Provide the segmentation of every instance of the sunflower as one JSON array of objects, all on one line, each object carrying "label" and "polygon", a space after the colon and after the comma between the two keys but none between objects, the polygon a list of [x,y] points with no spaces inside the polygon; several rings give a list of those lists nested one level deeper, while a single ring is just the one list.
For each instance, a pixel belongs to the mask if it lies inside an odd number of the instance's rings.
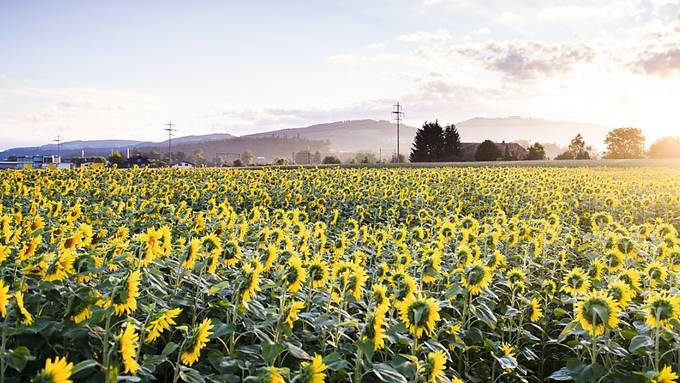
[{"label": "sunflower", "polygon": [[542,310],[539,302],[537,298],[532,298],[530,302],[529,311],[530,322],[535,322],[539,320],[542,316]]},{"label": "sunflower", "polygon": [[505,357],[513,357],[515,356],[515,352],[514,348],[511,344],[504,342],[500,344],[500,349],[501,351]]},{"label": "sunflower", "polygon": [[126,288],[121,289],[115,298],[113,305],[116,315],[120,315],[124,313],[130,314],[137,309],[137,298],[139,294],[139,287],[141,274],[139,270],[134,270],[128,277],[126,281]]},{"label": "sunflower", "polygon": [[389,301],[387,297],[387,287],[379,283],[377,283],[372,286],[373,297],[375,301],[376,306],[388,305]]},{"label": "sunflower", "polygon": [[136,374],[139,368],[140,367],[135,358],[136,358],[139,336],[135,331],[135,327],[132,323],[128,323],[125,329],[121,331],[119,338],[120,352],[124,367],[125,374],[126,373]]},{"label": "sunflower", "polygon": [[406,300],[410,298],[415,294],[416,290],[416,283],[413,277],[409,273],[404,270],[399,270],[393,274],[391,279],[392,279],[393,294],[395,301],[395,307],[399,308],[403,305]]},{"label": "sunflower", "polygon": [[362,334],[362,339],[370,339],[373,343],[375,349],[378,350],[384,348],[386,335],[385,329],[383,327],[385,319],[385,315],[389,308],[387,305],[381,305],[377,307],[373,313],[368,315]]},{"label": "sunflower", "polygon": [[651,383],[676,383],[679,377],[678,374],[673,372],[671,366],[666,365],[666,366],[651,379]]},{"label": "sunflower", "polygon": [[324,364],[323,359],[320,355],[315,354],[311,362],[303,362],[301,365],[301,369],[298,381],[305,383],[324,383],[326,376],[325,371],[328,367]]},{"label": "sunflower", "polygon": [[437,302],[434,298],[425,298],[421,296],[410,295],[405,300],[400,308],[401,317],[404,323],[411,334],[420,337],[424,331],[428,334],[434,333],[436,324],[440,319],[439,311],[440,309]]},{"label": "sunflower", "polygon": [[655,288],[655,287],[663,282],[667,277],[668,273],[665,267],[659,261],[653,261],[648,263],[648,264],[644,271],[645,276],[649,279],[651,288]]},{"label": "sunflower", "polygon": [[199,257],[200,248],[202,243],[200,239],[196,238],[192,238],[189,243],[186,259],[182,262],[182,267],[189,269],[193,269],[195,264]]},{"label": "sunflower", "polygon": [[9,291],[9,286],[6,286],[3,280],[1,278],[0,280],[0,317],[3,317],[7,315],[7,308],[6,308],[9,302],[10,296],[8,293]]},{"label": "sunflower", "polygon": [[609,283],[608,292],[609,296],[616,301],[621,309],[626,308],[632,299],[633,295],[630,288],[628,284],[618,279],[615,279]]},{"label": "sunflower", "polygon": [[670,328],[670,322],[671,320],[680,318],[680,296],[672,296],[666,293],[653,293],[646,299],[644,311],[647,313],[646,318],[646,322],[650,327],[655,328],[663,327]]},{"label": "sunflower", "polygon": [[470,264],[463,270],[463,274],[461,282],[462,286],[468,289],[469,293],[473,295],[477,295],[481,293],[481,291],[489,287],[492,279],[491,271],[481,260],[477,260]]},{"label": "sunflower", "polygon": [[155,319],[149,322],[148,326],[146,328],[147,335],[145,339],[145,342],[149,343],[153,342],[160,337],[161,333],[176,323],[174,320],[181,312],[183,310],[179,308],[173,308],[175,309],[170,309],[163,312]]},{"label": "sunflower", "polygon": [[293,328],[294,322],[297,320],[298,314],[305,306],[305,302],[301,301],[293,301],[290,306],[286,315],[284,322],[288,324],[289,327]]},{"label": "sunflower", "polygon": [[266,367],[261,369],[258,375],[260,379],[259,382],[264,383],[285,383],[285,381],[278,369],[275,367]]},{"label": "sunflower", "polygon": [[581,268],[577,267],[568,272],[564,277],[562,281],[563,286],[562,286],[561,290],[572,295],[573,296],[586,293],[590,287],[590,279]]},{"label": "sunflower", "polygon": [[242,256],[242,251],[236,239],[231,239],[225,243],[223,250],[221,246],[219,247],[224,256],[224,263],[227,267],[232,266],[238,264]]},{"label": "sunflower", "polygon": [[53,360],[48,358],[45,363],[45,367],[40,371],[32,381],[35,383],[72,383],[70,377],[74,368],[74,364],[67,361],[65,357],[57,357]]},{"label": "sunflower", "polygon": [[320,255],[316,255],[312,260],[308,268],[308,274],[311,280],[311,285],[313,288],[317,288],[325,286],[327,282],[329,274],[328,265],[322,260]]},{"label": "sunflower", "polygon": [[614,299],[609,296],[606,291],[593,291],[583,296],[574,306],[576,320],[580,323],[582,328],[587,331],[592,336],[602,335],[606,329],[614,329],[618,324],[618,320],[619,306]]},{"label": "sunflower", "polygon": [[254,267],[250,264],[245,264],[243,267],[243,271],[245,274],[245,280],[241,286],[242,300],[241,298],[242,304],[246,305],[252,298],[260,289],[259,280],[260,282],[260,276],[262,272],[262,267],[261,263],[256,260],[253,261]]},{"label": "sunflower", "polygon": [[609,271],[614,272],[620,269],[624,264],[624,256],[620,252],[609,250],[605,252],[603,259],[604,264],[606,265]]},{"label": "sunflower", "polygon": [[180,357],[183,364],[191,366],[199,359],[203,348],[207,344],[212,333],[213,325],[210,319],[206,319],[197,327],[188,347],[185,348]]},{"label": "sunflower", "polygon": [[640,289],[641,288],[640,279],[641,279],[639,271],[632,269],[627,269],[619,274],[619,278],[627,284],[630,288],[632,296],[635,297]]},{"label": "sunflower", "polygon": [[306,270],[302,266],[302,262],[300,258],[296,255],[292,255],[288,260],[288,267],[285,273],[285,279],[287,283],[287,290],[292,293],[299,291],[303,283],[306,278],[307,274]]},{"label": "sunflower", "polygon": [[507,283],[511,287],[517,286],[522,287],[524,286],[524,282],[526,279],[526,274],[520,269],[516,267],[510,269],[506,274]]},{"label": "sunflower", "polygon": [[33,318],[32,316],[25,307],[24,305],[23,294],[21,291],[17,291],[14,295],[16,300],[17,306],[22,315],[23,318],[22,323],[29,326],[33,323]]},{"label": "sunflower", "polygon": [[447,358],[443,350],[439,350],[437,351],[428,353],[425,365],[425,378],[427,383],[435,383],[440,381],[444,381],[445,375],[444,371],[446,367]]}]

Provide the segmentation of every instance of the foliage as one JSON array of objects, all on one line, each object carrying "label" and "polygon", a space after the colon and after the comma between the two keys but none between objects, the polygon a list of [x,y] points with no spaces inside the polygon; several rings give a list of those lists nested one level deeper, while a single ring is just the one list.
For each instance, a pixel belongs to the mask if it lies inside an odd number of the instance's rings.
[{"label": "foliage", "polygon": [[459,132],[458,131],[454,124],[452,124],[445,127],[443,131],[443,142],[442,151],[440,155],[440,161],[457,161],[461,159],[462,153],[462,146]]},{"label": "foliage", "polygon": [[642,158],[644,153],[644,147],[645,139],[642,132],[639,128],[626,127],[614,129],[608,133],[605,139],[605,143],[607,146],[607,151],[604,158],[611,159],[633,159]]},{"label": "foliage", "polygon": [[526,158],[525,156],[525,160],[545,160],[546,158],[545,151],[543,145],[537,142],[528,148],[528,152]]},{"label": "foliage", "polygon": [[592,150],[592,148],[586,145],[585,141],[580,133],[576,137],[571,140],[567,150],[554,158],[557,160],[586,160],[591,159],[590,153]]},{"label": "foliage", "polygon": [[433,122],[435,123],[425,122],[422,128],[417,130],[412,151],[410,155],[410,162],[434,162],[453,161],[460,160],[462,152],[462,147],[459,134],[456,127],[452,124],[442,128],[438,121]]},{"label": "foliage", "polygon": [[322,163],[325,164],[339,164],[341,163],[340,159],[336,156],[332,155],[329,155],[324,157]]},{"label": "foliage", "polygon": [[501,156],[501,152],[498,148],[496,144],[490,140],[484,140],[477,148],[475,154],[475,161],[495,161]]},{"label": "foliage", "polygon": [[680,359],[680,239],[678,235],[680,175],[676,170],[652,169],[477,167],[353,169],[330,167],[319,169],[149,169],[69,171],[4,171],[0,173],[0,367],[3,381],[148,381],[225,382],[459,382],[574,381],[627,382],[673,382]]},{"label": "foliage", "polygon": [[680,137],[665,137],[660,139],[650,146],[649,155],[652,158],[680,158]]}]

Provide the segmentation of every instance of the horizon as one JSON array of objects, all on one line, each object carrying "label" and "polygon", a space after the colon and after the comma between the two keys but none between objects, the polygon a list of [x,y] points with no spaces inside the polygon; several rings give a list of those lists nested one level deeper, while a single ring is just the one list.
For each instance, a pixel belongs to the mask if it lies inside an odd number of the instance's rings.
[{"label": "horizon", "polygon": [[665,0],[583,1],[565,5],[556,1],[543,2],[540,6],[526,2],[423,0],[391,2],[330,1],[322,4],[262,2],[245,4],[160,2],[103,4],[80,1],[6,3],[0,6],[0,47],[11,54],[0,66],[0,150],[18,146],[31,147],[50,143],[59,135],[63,141],[120,139],[159,142],[168,136],[162,129],[169,119],[178,126],[177,136],[229,133],[237,136],[337,121],[364,119],[389,120],[393,104],[399,100],[405,107],[405,124],[418,128],[426,119],[454,123],[477,117],[514,116],[605,125],[609,127],[634,126],[644,130],[648,145],[660,137],[678,135],[677,101],[680,97],[680,3]]}]

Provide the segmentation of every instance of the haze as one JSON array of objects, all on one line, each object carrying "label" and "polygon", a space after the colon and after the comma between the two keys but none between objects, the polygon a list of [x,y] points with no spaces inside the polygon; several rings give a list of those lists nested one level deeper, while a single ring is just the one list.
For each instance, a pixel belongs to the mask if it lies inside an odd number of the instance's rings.
[{"label": "haze", "polygon": [[164,138],[163,124],[171,119],[177,126],[179,135],[217,133],[246,134],[332,121],[369,118],[386,120],[395,100],[405,105],[406,123],[415,126],[436,118],[448,124],[477,116],[498,117],[513,115],[616,126],[634,126],[644,129],[649,142],[659,137],[680,134],[677,109],[680,104],[680,2],[663,0],[543,1],[508,2],[504,1],[423,0],[419,1],[261,1],[239,2],[209,1],[127,1],[105,2],[77,1],[2,1],[0,7],[0,147],[45,144],[59,136],[64,140],[111,139],[160,140]]}]

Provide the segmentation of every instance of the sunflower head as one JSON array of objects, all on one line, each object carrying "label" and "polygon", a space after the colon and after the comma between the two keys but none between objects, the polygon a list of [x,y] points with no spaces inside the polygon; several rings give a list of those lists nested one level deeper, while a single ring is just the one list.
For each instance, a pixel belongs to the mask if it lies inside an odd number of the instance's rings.
[{"label": "sunflower head", "polygon": [[666,293],[655,293],[647,297],[645,311],[647,313],[646,318],[646,322],[651,328],[666,327],[670,327],[670,321],[675,319],[676,320],[680,318],[680,297],[676,296],[672,296]]},{"label": "sunflower head", "polygon": [[446,360],[447,362],[446,354],[441,350],[434,352],[430,352],[427,356],[425,363],[424,369],[424,373],[427,383],[434,383],[439,381],[443,381],[445,375],[444,371],[446,367]]},{"label": "sunflower head", "polygon": [[618,320],[619,306],[614,299],[609,296],[606,291],[594,291],[587,294],[575,304],[575,315],[576,319],[584,330],[588,331],[591,336],[602,335],[606,329],[614,329],[618,324]]},{"label": "sunflower head", "polygon": [[492,279],[491,271],[481,260],[475,261],[463,270],[461,283],[472,295],[476,295],[480,294],[482,290],[488,288]]},{"label": "sunflower head", "polygon": [[431,298],[426,298],[420,296],[410,295],[403,303],[400,308],[401,317],[407,328],[411,334],[420,337],[424,331],[428,334],[434,333],[436,324],[440,319],[439,311],[440,309],[435,299]]}]

